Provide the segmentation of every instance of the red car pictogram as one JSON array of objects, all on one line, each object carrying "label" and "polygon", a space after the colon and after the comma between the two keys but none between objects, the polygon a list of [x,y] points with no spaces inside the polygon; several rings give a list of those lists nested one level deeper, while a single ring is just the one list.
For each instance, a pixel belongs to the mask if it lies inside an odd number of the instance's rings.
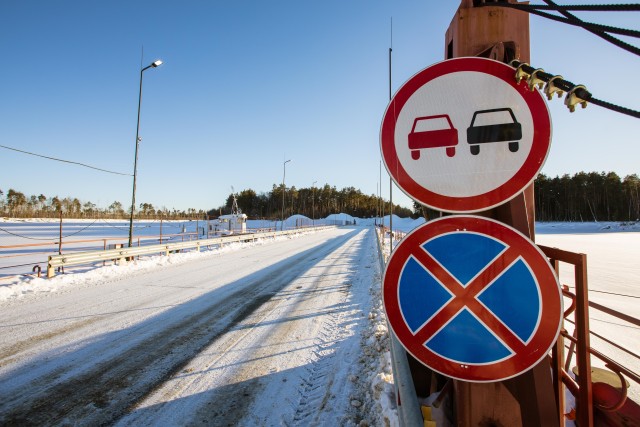
[{"label": "red car pictogram", "polygon": [[[417,161],[420,157],[420,150],[426,148],[431,148],[446,147],[446,155],[452,158],[455,154],[455,146],[458,145],[458,131],[453,126],[452,122],[447,114],[419,117],[415,119],[411,132],[408,136],[408,143],[412,158]],[[425,130],[423,131],[416,131],[416,127],[420,123],[422,128],[426,122],[435,121],[437,122],[427,124],[427,127],[440,124],[444,124],[443,120],[437,121],[437,119],[446,119],[448,127]]]}]

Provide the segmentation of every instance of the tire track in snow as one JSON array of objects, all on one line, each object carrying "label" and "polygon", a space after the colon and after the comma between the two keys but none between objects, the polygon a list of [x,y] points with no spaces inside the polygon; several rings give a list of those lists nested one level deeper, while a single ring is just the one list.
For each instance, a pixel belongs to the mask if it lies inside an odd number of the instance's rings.
[{"label": "tire track in snow", "polygon": [[0,350],[0,368],[4,366],[9,365],[17,360],[17,357],[12,357],[18,355],[37,345],[39,342],[51,339],[68,333],[71,331],[88,326],[100,320],[99,318],[94,318],[75,322],[64,327],[48,332],[31,337],[31,338],[14,343],[9,347]]},{"label": "tire track in snow", "polygon": [[[335,342],[342,340],[348,333],[341,329],[343,314],[334,310],[324,321],[319,335],[315,343],[316,348],[313,352],[313,358],[309,360],[307,367],[307,377],[302,379],[303,385],[299,391],[300,397],[292,421],[291,425],[312,425],[318,423],[314,417],[324,410],[331,396],[331,388],[333,384],[335,372],[334,366],[336,362]],[[343,290],[339,303],[344,304],[348,298],[348,294],[351,282],[348,289]],[[342,258],[342,255],[351,251],[353,242],[347,247],[343,247],[340,255],[336,258]]]},{"label": "tire track in snow", "polygon": [[[212,298],[200,307],[196,304],[186,303],[198,309],[177,322],[166,312],[144,322],[150,328],[160,328],[159,332],[120,352],[103,346],[112,342],[100,338],[87,344],[88,349],[81,349],[92,356],[111,351],[115,355],[94,365],[91,360],[84,360],[80,369],[57,362],[52,370],[30,382],[10,396],[0,396],[0,423],[7,425],[37,425],[63,423],[72,420],[88,424],[110,424],[177,372],[202,349],[209,345],[225,332],[243,320],[266,302],[281,289],[300,274],[299,262],[311,251],[318,252],[318,247],[296,255],[271,267],[240,280],[232,285],[241,288],[222,300]],[[341,236],[320,247],[323,253],[330,252],[343,243],[346,236]],[[3,377],[0,381],[0,392],[3,383],[12,379]],[[41,359],[42,364],[48,364],[46,356]],[[12,377],[21,373],[13,372]]]},{"label": "tire track in snow", "polygon": [[[270,297],[268,294],[258,295],[247,292],[237,292],[221,304],[221,309],[212,310],[208,313],[204,310],[168,328],[115,357],[92,367],[87,371],[68,378],[67,372],[73,368],[66,366],[52,371],[30,383],[24,391],[3,400],[0,404],[0,420],[3,424],[28,425],[54,424],[69,419],[86,421],[90,424],[108,423],[122,414],[132,403],[141,398],[187,361],[203,345],[202,338],[211,332],[213,340],[217,334],[207,326],[207,322],[215,322],[216,318],[225,317],[223,310],[235,312],[233,316],[226,316],[230,325],[235,324]],[[252,299],[252,303],[241,309],[233,302],[239,299]],[[154,364],[161,365],[153,369]]]},{"label": "tire track in snow", "polygon": [[[150,310],[148,307],[150,300],[146,300],[138,304],[129,307],[125,310],[119,311],[80,316],[85,318],[52,330],[31,336],[29,338],[10,343],[10,345],[0,349],[0,368],[9,365],[22,358],[31,349],[37,347],[46,341],[52,340],[58,337],[68,336],[73,332],[78,332],[87,327],[100,322],[104,322],[117,317],[125,313],[141,310]],[[70,319],[55,319],[47,320],[47,322],[54,322],[58,321],[63,322]],[[13,357],[19,355],[21,357]]]},{"label": "tire track in snow", "polygon": [[[336,239],[331,243],[315,249],[297,263],[297,267],[304,273],[285,283],[273,294],[273,298],[266,302],[240,323],[226,331],[196,358],[181,371],[171,378],[146,399],[132,408],[131,414],[119,420],[118,425],[156,425],[160,423],[181,424],[188,420],[189,425],[238,425],[238,421],[244,417],[258,400],[262,403],[273,396],[264,393],[264,385],[258,371],[263,371],[268,363],[279,356],[273,353],[271,348],[280,348],[281,339],[288,339],[297,332],[297,306],[304,303],[304,299],[317,298],[315,294],[334,292],[318,286],[324,279],[324,272],[332,267],[315,272],[316,264],[334,253],[357,233],[353,232]],[[315,277],[311,285],[295,286],[299,283],[308,283],[306,278],[311,268]],[[247,354],[246,345],[253,349]],[[281,357],[294,357],[285,355]]]}]

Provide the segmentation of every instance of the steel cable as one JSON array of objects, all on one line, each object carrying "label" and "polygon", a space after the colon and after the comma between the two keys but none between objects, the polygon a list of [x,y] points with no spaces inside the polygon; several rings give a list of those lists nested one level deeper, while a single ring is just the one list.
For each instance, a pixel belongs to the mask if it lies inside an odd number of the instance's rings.
[{"label": "steel cable", "polygon": [[557,11],[561,10],[572,11],[593,11],[606,12],[611,11],[615,12],[630,11],[640,11],[640,4],[617,4],[583,5],[558,5],[554,6],[548,5],[532,5],[521,5],[523,9],[552,10]]},{"label": "steel cable", "polygon": [[640,31],[615,27],[606,25],[560,17],[549,13],[541,12],[536,9],[530,9],[522,7],[516,4],[504,3],[503,6],[525,11],[539,16],[559,22],[575,26],[581,27],[588,30],[618,34],[636,38],[640,37]]},{"label": "steel cable", "polygon": [[[109,224],[105,219],[101,219],[102,223],[103,221],[107,226],[120,230],[128,231],[129,229],[129,227],[121,227],[114,225]],[[148,225],[144,226],[134,226],[133,229],[139,229],[150,228],[154,225]],[[159,220],[153,220],[152,223],[154,223],[158,221]]]},{"label": "steel cable", "polygon": [[100,171],[113,174],[127,176],[134,176],[129,174],[111,171],[104,169],[99,168],[78,162],[61,159],[56,158],[42,155],[22,150],[2,145],[0,145],[1,148],[3,148],[14,151],[19,152],[30,155],[47,159],[81,166]]},{"label": "steel cable", "polygon": [[[38,238],[30,237],[13,233],[5,229],[0,227],[0,231],[2,231],[8,234],[15,235],[13,236],[34,240],[44,240],[59,239],[60,237],[61,236],[57,236],[50,238]],[[78,234],[85,230],[97,222],[97,219],[90,224],[78,231],[67,235],[66,236],[62,236],[62,239]]]},{"label": "steel cable", "polygon": [[[604,32],[596,30],[585,28],[588,31],[608,41],[617,46],[637,55],[640,55],[640,49],[610,35]],[[574,15],[566,10],[557,9],[562,15],[571,20],[582,23],[583,21],[578,18]],[[559,6],[552,0],[543,0],[546,4],[556,8]]]},{"label": "steel cable", "polygon": [[[543,17],[563,23],[578,26],[631,53],[640,56],[640,48],[632,45],[624,41],[610,35],[609,32],[634,37],[639,37],[640,32],[635,30],[631,30],[590,23],[583,21],[569,12],[573,7],[557,5],[551,0],[543,0],[548,5],[543,9],[552,10],[561,13],[565,18],[554,15],[541,12],[537,6],[533,6],[509,3],[483,3],[482,6],[494,6],[511,8],[534,14]],[[602,5],[604,6],[619,6],[617,9],[613,7],[606,10],[610,11],[626,11],[625,7],[631,8],[631,11],[635,11],[640,10],[640,5],[635,4],[633,5]]]},{"label": "steel cable", "polygon": [[[577,85],[569,81],[562,79],[555,79],[553,83],[558,88],[567,93],[575,89],[574,93],[581,99],[607,109],[631,116],[636,118],[640,118],[640,112],[605,101],[593,97],[591,93],[585,89],[581,88],[576,88]],[[516,60],[515,60],[510,63],[516,68],[520,67],[525,73],[530,74],[537,70],[536,68]],[[535,77],[546,83],[555,76],[555,75],[542,71],[538,71]]]}]

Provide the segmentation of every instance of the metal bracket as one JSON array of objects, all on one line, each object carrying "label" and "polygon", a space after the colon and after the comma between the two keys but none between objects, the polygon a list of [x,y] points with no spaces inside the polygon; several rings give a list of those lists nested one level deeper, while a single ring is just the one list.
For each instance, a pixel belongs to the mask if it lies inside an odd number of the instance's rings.
[{"label": "metal bracket", "polygon": [[547,96],[548,100],[552,99],[554,93],[558,93],[558,98],[561,98],[564,92],[554,84],[555,80],[564,80],[563,76],[560,75],[556,75],[549,80],[544,88],[544,91]]},{"label": "metal bracket", "polygon": [[532,92],[537,85],[539,89],[542,89],[544,85],[544,81],[540,79],[537,77],[537,73],[545,71],[541,68],[538,68],[532,72],[527,80],[529,86],[529,90]]},{"label": "metal bracket", "polygon": [[525,63],[519,63],[521,64],[517,67],[515,75],[516,81],[519,84],[523,78],[528,79],[530,75],[530,74],[523,70],[524,65],[525,66],[529,66],[529,64]]},{"label": "metal bracket", "polygon": [[576,85],[566,95],[564,103],[569,108],[570,112],[574,112],[576,104],[581,104],[583,109],[587,107],[587,101],[579,97],[575,94],[575,90],[582,89],[586,91],[586,87],[583,85]]}]

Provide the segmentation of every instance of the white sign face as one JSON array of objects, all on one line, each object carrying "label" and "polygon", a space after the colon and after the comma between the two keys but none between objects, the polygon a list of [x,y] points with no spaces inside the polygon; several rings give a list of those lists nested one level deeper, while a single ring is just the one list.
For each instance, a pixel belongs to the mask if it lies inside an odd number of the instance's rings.
[{"label": "white sign face", "polygon": [[[457,72],[436,78],[427,85],[423,86],[408,99],[397,120],[395,132],[395,147],[402,165],[418,184],[431,191],[456,197],[467,197],[488,192],[504,184],[520,170],[531,149],[533,138],[533,120],[524,99],[512,87],[502,80],[483,73],[471,72]],[[509,151],[508,141],[478,144],[479,154],[472,155],[467,139],[467,132],[476,111],[490,110],[506,106],[510,108],[521,127],[521,136],[517,139],[518,151]],[[416,118],[433,116],[442,114],[448,115],[458,135],[458,144],[452,157],[446,155],[446,148],[437,147],[420,149],[420,158],[412,159],[412,151],[409,147],[409,136]],[[505,110],[477,115],[473,125],[496,125],[514,123],[509,113]],[[452,96],[450,87],[455,87],[462,96]],[[497,100],[495,94],[501,94]]]},{"label": "white sign face", "polygon": [[398,185],[411,197],[438,210],[453,212],[472,212],[489,209],[514,197],[533,180],[541,168],[548,152],[551,132],[549,115],[545,102],[537,91],[531,92],[525,82],[516,85],[513,68],[496,61],[480,58],[460,58],[435,64],[412,77],[397,93],[386,112],[381,133],[381,145],[386,167]]}]

